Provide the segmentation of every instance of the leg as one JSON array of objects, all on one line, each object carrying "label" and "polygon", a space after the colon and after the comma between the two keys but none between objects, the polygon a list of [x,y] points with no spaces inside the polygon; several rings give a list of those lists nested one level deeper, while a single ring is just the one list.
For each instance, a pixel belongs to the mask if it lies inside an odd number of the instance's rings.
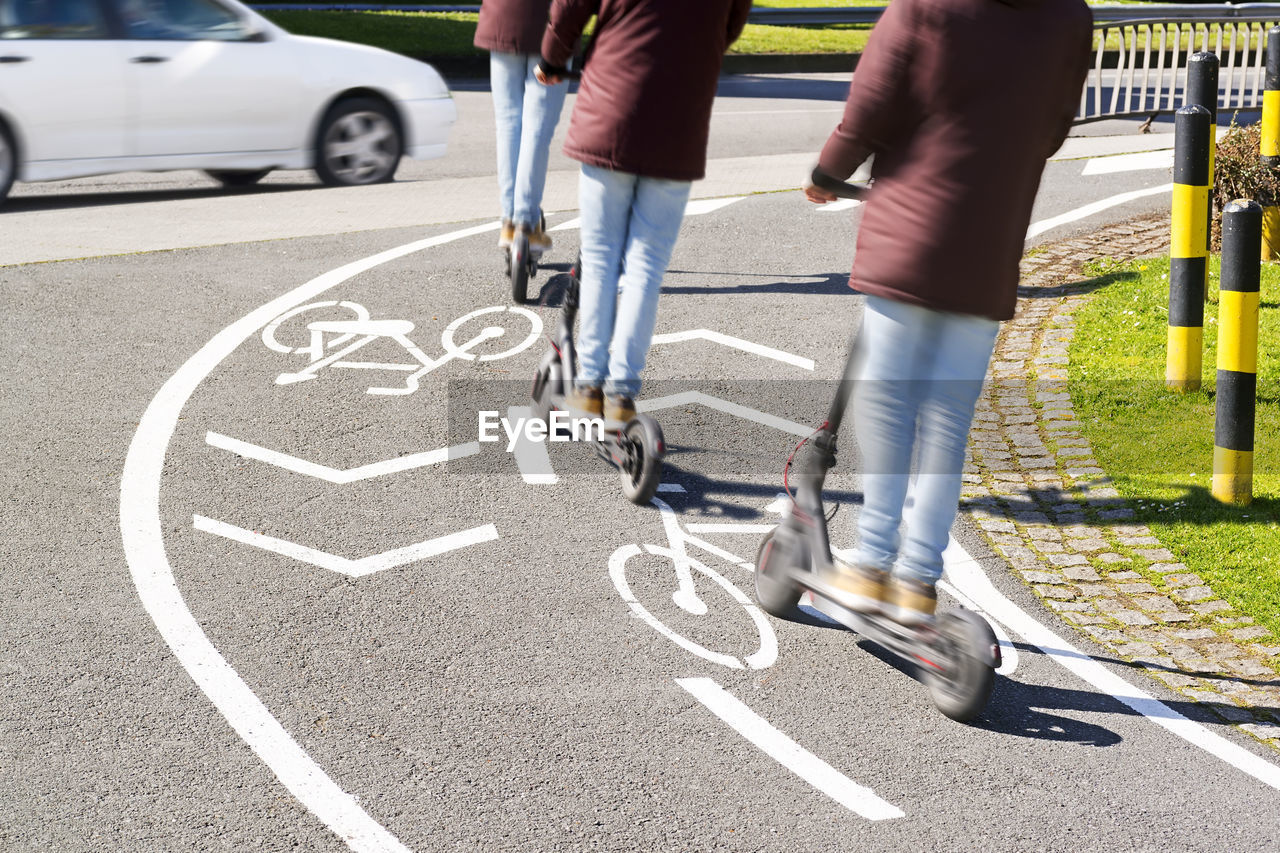
[{"label": "leg", "polygon": [[637,180],[636,176],[583,164],[581,169],[579,191],[580,198],[582,271],[577,346],[579,364],[578,385],[599,387],[607,375],[609,343],[614,332],[618,285],[624,248],[627,237],[629,212],[632,205]]},{"label": "leg", "polygon": [[514,217],[514,197],[517,166],[520,150],[526,65],[522,55],[490,52],[490,77],[495,119],[498,175],[501,217],[509,222]]},{"label": "leg", "polygon": [[906,518],[906,538],[894,576],[933,586],[942,574],[942,557],[958,507],[967,439],[999,327],[996,321],[966,315],[942,314],[932,345],[930,374],[933,378],[925,385],[920,414],[919,454],[912,503]]},{"label": "leg", "polygon": [[537,82],[533,72],[541,57],[531,55],[523,57],[526,65],[525,72],[523,110],[518,160],[515,175],[514,221],[535,228],[539,227],[541,206],[549,158],[550,143],[560,117],[568,86],[566,81],[554,86],[543,86]]},{"label": "leg", "polygon": [[919,413],[920,378],[927,368],[922,354],[932,333],[926,310],[877,297],[867,297],[858,343],[860,370],[853,395],[855,430],[860,453],[864,502],[858,521],[858,564],[881,571],[891,569],[898,555],[903,507],[907,492]]},{"label": "leg", "polygon": [[690,182],[640,178],[630,212],[629,227],[621,280],[617,320],[612,335],[606,393],[632,397],[640,390],[640,380],[655,327],[661,285],[676,242],[691,187]]}]

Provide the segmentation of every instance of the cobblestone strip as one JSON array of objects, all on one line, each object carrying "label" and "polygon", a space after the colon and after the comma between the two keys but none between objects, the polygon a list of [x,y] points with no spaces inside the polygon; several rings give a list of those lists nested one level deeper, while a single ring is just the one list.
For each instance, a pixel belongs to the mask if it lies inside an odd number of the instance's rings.
[{"label": "cobblestone strip", "polygon": [[1079,428],[1067,388],[1068,347],[1074,332],[1075,312],[1089,299],[1081,278],[1083,264],[1100,257],[1130,259],[1168,251],[1168,217],[1149,217],[1106,228],[1089,236],[1052,245],[1025,257],[1017,316],[1004,325],[992,363],[991,379],[977,410],[965,476],[964,507],[995,548],[1047,605],[1109,650],[1193,700],[1206,704],[1219,716],[1280,750],[1280,644],[1250,618],[1239,614],[1165,548],[1112,487]]}]

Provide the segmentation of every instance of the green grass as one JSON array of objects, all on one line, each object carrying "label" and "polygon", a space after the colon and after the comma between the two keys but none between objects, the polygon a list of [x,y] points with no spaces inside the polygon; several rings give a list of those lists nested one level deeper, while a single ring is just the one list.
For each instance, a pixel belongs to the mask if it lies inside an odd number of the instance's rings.
[{"label": "green grass", "polygon": [[1211,291],[1205,312],[1204,387],[1199,393],[1179,394],[1164,390],[1169,265],[1168,258],[1093,266],[1095,296],[1077,315],[1077,328],[1070,347],[1070,391],[1079,418],[1100,464],[1138,513],[1136,520],[1149,526],[1162,543],[1236,609],[1280,636],[1280,267],[1264,264],[1260,315],[1258,403],[1255,436],[1253,503],[1247,507],[1224,506],[1211,497],[1217,323],[1217,257],[1211,261]]}]

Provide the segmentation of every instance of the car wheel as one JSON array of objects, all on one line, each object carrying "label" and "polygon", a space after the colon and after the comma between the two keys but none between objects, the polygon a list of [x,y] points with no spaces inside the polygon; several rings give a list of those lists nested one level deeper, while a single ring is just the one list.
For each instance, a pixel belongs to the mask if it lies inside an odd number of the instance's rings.
[{"label": "car wheel", "polygon": [[372,98],[351,98],[339,102],[331,107],[320,124],[315,171],[324,184],[332,186],[352,186],[391,181],[403,152],[404,143],[397,123],[388,105]]},{"label": "car wheel", "polygon": [[261,169],[257,170],[205,170],[206,175],[227,187],[247,187],[258,183],[273,170],[271,169]]},{"label": "car wheel", "polygon": [[17,168],[17,159],[16,148],[12,136],[7,127],[0,123],[0,204],[7,196],[15,179]]}]

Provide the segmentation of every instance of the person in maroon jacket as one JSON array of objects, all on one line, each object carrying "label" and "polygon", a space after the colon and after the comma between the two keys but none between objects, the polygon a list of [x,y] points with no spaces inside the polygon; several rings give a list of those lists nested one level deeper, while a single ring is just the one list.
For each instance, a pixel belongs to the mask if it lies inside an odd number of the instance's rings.
[{"label": "person in maroon jacket", "polygon": [[534,68],[540,57],[541,44],[551,0],[482,0],[474,43],[477,47],[490,51],[490,78],[496,125],[498,172],[502,218],[498,247],[510,246],[517,226],[529,232],[529,246],[542,253],[551,248],[551,241],[545,232],[541,208],[551,141],[562,110],[568,83],[544,88],[535,81]]},{"label": "person in maroon jacket", "polygon": [[[863,478],[864,505],[858,520],[859,541],[855,564],[838,567],[830,580],[859,611],[882,611],[906,625],[932,621],[943,555],[958,506],[967,437],[1001,320],[1013,316],[1024,239],[1045,161],[1065,139],[1080,99],[1092,42],[1092,15],[1082,0],[893,0],[876,26],[855,72],[843,118],[821,152],[816,174],[845,179],[871,154],[874,186],[859,229],[851,286],[867,296],[857,345],[860,367],[853,402]],[[811,202],[826,203],[836,196],[811,184],[805,191]]]},{"label": "person in maroon jacket", "polygon": [[661,283],[677,237],[692,182],[704,176],[711,110],[724,52],[743,30],[751,0],[554,0],[542,45],[543,64],[539,79],[556,83],[592,14],[598,19],[565,144],[565,154],[582,162],[579,186],[582,252],[578,380],[570,407],[613,422],[630,420],[654,328]]}]

